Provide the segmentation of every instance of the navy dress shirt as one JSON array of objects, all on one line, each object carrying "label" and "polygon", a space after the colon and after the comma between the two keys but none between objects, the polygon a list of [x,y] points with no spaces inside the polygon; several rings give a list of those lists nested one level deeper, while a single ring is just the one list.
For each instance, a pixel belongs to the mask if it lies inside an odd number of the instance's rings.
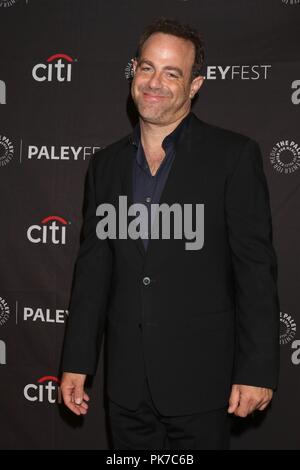
[{"label": "navy dress shirt", "polygon": [[165,152],[165,156],[155,174],[156,175],[152,175],[146,159],[140,136],[140,127],[139,122],[134,129],[132,136],[132,143],[136,148],[136,157],[133,166],[133,203],[142,203],[148,208],[148,232],[140,234],[146,251],[151,237],[151,204],[158,204],[170,170],[175,157],[176,149],[179,140],[187,126],[190,116],[190,112],[169,135],[164,138],[162,145]]}]

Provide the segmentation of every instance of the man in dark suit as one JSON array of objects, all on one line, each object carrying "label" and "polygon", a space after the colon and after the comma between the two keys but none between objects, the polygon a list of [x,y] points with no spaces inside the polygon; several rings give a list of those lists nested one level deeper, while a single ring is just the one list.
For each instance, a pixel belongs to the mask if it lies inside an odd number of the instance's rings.
[{"label": "man in dark suit", "polygon": [[[205,123],[191,112],[191,101],[205,80],[200,73],[203,57],[203,44],[197,32],[172,20],[159,20],[146,29],[140,41],[137,57],[133,62],[132,96],[139,114],[139,122],[132,134],[96,153],[88,169],[85,199],[84,236],[78,255],[62,362],[62,393],[65,404],[78,415],[87,413],[89,397],[84,390],[86,375],[95,373],[105,325],[108,357],[107,389],[109,400],[109,413],[114,445],[118,449],[226,449],[229,445],[229,414],[245,417],[255,410],[264,410],[270,402],[278,381],[279,331],[279,304],[277,290],[277,264],[272,242],[272,228],[269,195],[258,144],[246,136]],[[158,236],[152,234],[152,226],[158,227]],[[114,221],[112,208],[116,209]]]}]

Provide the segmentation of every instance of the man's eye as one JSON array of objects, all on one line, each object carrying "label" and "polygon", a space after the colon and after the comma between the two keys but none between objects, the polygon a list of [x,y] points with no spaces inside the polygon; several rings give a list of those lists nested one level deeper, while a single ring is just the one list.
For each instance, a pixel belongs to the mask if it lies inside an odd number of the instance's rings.
[{"label": "man's eye", "polygon": [[168,77],[173,78],[179,78],[177,74],[169,72],[167,73]]},{"label": "man's eye", "polygon": [[142,69],[140,70],[146,71],[150,70],[150,67],[144,66],[140,68]]}]

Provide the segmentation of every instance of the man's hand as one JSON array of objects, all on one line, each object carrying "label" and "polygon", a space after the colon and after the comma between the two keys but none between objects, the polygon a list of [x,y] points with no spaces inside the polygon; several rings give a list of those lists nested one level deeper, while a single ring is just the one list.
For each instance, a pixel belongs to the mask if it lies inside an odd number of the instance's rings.
[{"label": "man's hand", "polygon": [[241,417],[245,417],[251,413],[255,410],[263,410],[267,407],[271,400],[273,395],[273,391],[272,389],[253,386],[246,385],[234,384],[232,386],[231,393],[229,401],[228,413],[233,413],[237,416]]},{"label": "man's hand", "polygon": [[88,409],[88,405],[89,397],[84,390],[84,386],[86,375],[76,373],[64,372],[62,378],[61,385],[61,389],[63,400],[66,406],[73,412],[77,415],[86,414]]}]

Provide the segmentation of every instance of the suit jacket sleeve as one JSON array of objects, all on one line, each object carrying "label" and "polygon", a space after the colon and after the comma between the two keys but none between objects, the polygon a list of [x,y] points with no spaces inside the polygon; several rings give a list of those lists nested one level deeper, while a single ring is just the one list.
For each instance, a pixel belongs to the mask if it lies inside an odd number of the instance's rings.
[{"label": "suit jacket sleeve", "polygon": [[61,364],[62,371],[90,374],[94,374],[96,370],[105,324],[107,301],[110,283],[112,258],[110,249],[107,240],[100,240],[96,234],[96,226],[98,221],[96,217],[95,185],[94,178],[94,161],[99,155],[91,158],[87,174],[83,209],[84,215],[82,233],[82,240],[76,260],[72,292],[69,309],[69,320],[67,326]]},{"label": "suit jacket sleeve", "polygon": [[263,169],[262,158],[259,146],[255,141],[248,139],[244,146],[234,170],[227,181],[226,194],[226,209],[227,225],[235,283],[236,329],[236,344],[235,363],[232,383],[273,388],[277,388],[279,365],[279,314],[280,310],[277,289],[277,259],[272,243],[272,223],[268,187]]}]

